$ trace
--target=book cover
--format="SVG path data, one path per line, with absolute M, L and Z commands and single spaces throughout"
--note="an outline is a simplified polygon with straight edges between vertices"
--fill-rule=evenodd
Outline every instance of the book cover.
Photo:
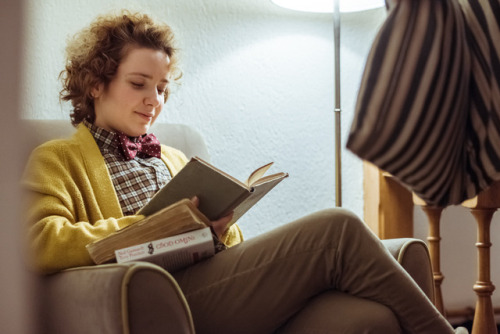
M 232 223 L 236 221 L 281 181 L 289 175 L 285 172 L 264 176 L 265 172 L 271 167 L 272 163 L 267 164 L 252 172 L 246 182 L 242 182 L 215 167 L 209 163 L 197 157 L 193 157 L 186 166 L 143 207 L 137 214 L 149 215 L 181 199 L 197 196 L 200 201 L 199 210 L 210 220 L 216 220 L 234 211 Z
M 115 250 L 144 243 L 153 240 L 173 236 L 190 231 L 204 228 L 209 226 L 210 222 L 194 205 L 189 199 L 183 199 L 147 217 L 142 220 L 117 231 L 104 238 L 89 244 L 86 247 L 91 257 L 96 264 L 101 264 L 115 260 Z
M 169 237 L 160 239 L 122 249 L 115 250 L 116 259 L 118 263 L 133 261 L 144 261 L 154 263 L 162 267 L 170 272 L 173 272 L 194 264 L 215 254 L 214 244 L 210 229 L 209 227 Z

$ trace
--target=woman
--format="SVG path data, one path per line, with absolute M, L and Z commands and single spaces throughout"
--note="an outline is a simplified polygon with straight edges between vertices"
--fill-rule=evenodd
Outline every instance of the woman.
M 77 128 L 75 135 L 68 139 L 49 142 L 37 148 L 31 155 L 23 185 L 31 194 L 29 234 L 34 256 L 34 264 L 40 272 L 49 273 L 68 268 L 93 264 L 84 246 L 144 217 L 133 214 L 160 188 L 186 164 L 186 157 L 177 150 L 159 145 L 155 137 L 146 134 L 163 108 L 169 93 L 169 85 L 180 77 L 172 33 L 168 26 L 155 23 L 147 16 L 125 12 L 121 15 L 100 17 L 75 37 L 68 46 L 66 67 L 62 74 L 63 87 L 61 98 L 72 103 L 71 121 Z M 188 300 L 198 333 L 243 333 L 244 329 L 252 328 L 254 333 L 271 333 L 283 327 L 298 312 L 309 306 L 308 302 L 317 296 L 324 297 L 328 306 L 330 291 L 339 290 L 386 305 L 397 317 L 403 329 L 409 333 L 454 333 L 453 329 L 439 313 L 406 273 L 358 218 L 341 208 L 319 212 L 245 242 L 237 225 L 225 228 L 231 217 L 224 217 L 212 223 L 217 236 L 228 248 L 210 259 L 173 274 Z M 334 329 L 328 327 L 328 307 L 323 307 L 324 322 L 316 326 L 329 334 Z M 130 142 L 147 146 L 149 150 L 131 152 L 126 148 Z M 312 328 L 301 328 L 300 333 L 307 333 Z

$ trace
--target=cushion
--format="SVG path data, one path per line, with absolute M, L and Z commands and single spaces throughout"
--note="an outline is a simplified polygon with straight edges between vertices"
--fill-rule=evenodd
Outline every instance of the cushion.
M 493 41 L 500 41 L 490 38 L 490 25 L 498 30 L 498 9 L 482 7 L 498 6 L 498 0 L 485 1 L 480 3 L 476 0 L 463 0 L 462 4 L 454 0 L 400 0 L 389 3 L 387 18 L 381 27 L 371 48 L 364 71 L 356 105 L 355 115 L 347 142 L 347 148 L 357 155 L 391 174 L 429 204 L 440 205 L 456 204 L 475 195 L 500 177 L 500 140 L 493 141 L 500 132 L 500 123 L 493 124 L 500 114 L 500 104 L 493 102 L 493 85 L 492 78 L 500 47 L 494 52 Z

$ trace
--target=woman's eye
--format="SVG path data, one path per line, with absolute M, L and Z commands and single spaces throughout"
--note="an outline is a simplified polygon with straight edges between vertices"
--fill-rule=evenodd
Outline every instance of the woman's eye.
M 131 82 L 132 86 L 136 88 L 142 88 L 144 85 L 141 83 Z
M 158 88 L 158 93 L 161 94 L 165 94 L 167 89 L 165 88 Z

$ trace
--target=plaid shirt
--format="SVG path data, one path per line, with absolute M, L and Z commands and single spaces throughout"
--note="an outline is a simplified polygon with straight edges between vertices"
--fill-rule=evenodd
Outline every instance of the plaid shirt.
M 84 120 L 84 124 L 89 129 L 95 140 L 104 158 L 120 203 L 122 211 L 124 215 L 130 215 L 134 214 L 149 201 L 154 194 L 171 180 L 171 175 L 167 167 L 161 159 L 153 157 L 148 157 L 144 158 L 138 155 L 132 160 L 126 160 L 119 145 L 117 134 L 98 127 Z
M 133 160 L 126 160 L 120 147 L 117 134 L 98 127 L 84 120 L 83 124 L 89 129 L 95 140 L 104 158 L 119 200 L 124 215 L 130 215 L 134 214 L 149 201 L 154 194 L 171 180 L 171 175 L 168 169 L 161 159 L 153 157 L 142 158 L 139 153 Z M 212 234 L 216 253 L 228 248 L 221 242 L 212 229 Z

